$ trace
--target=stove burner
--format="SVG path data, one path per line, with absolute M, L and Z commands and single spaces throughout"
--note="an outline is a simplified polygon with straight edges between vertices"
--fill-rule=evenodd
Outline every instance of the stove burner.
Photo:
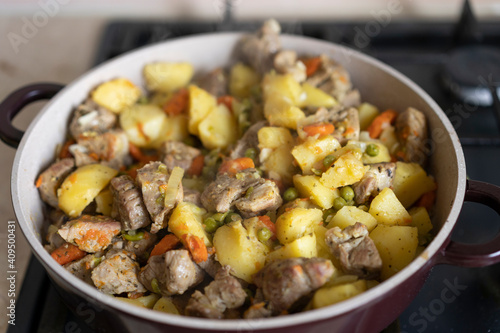
M 481 106 L 490 106 L 494 104 L 493 94 L 490 92 L 496 89 L 497 95 L 500 94 L 500 49 L 492 47 L 478 46 L 474 45 L 457 49 L 450 54 L 449 59 L 444 65 L 443 80 L 447 88 L 457 97 L 465 103 Z

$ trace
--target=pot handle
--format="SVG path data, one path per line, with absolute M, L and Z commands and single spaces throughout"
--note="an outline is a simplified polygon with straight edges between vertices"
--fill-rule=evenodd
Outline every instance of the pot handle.
M 445 249 L 443 249 L 440 255 L 437 259 L 437 264 L 449 264 L 466 267 L 482 267 L 491 265 L 500 262 L 500 233 L 494 239 L 486 243 L 480 244 L 468 244 L 451 241 Z M 465 201 L 481 203 L 495 210 L 500 216 L 500 187 L 495 185 L 483 182 L 471 180 L 467 180 L 467 184 L 465 196 Z
M 0 138 L 4 143 L 16 149 L 21 140 L 24 133 L 12 125 L 13 118 L 27 105 L 37 100 L 50 99 L 60 91 L 64 86 L 59 84 L 49 83 L 36 83 L 20 88 L 8 95 L 0 105 Z

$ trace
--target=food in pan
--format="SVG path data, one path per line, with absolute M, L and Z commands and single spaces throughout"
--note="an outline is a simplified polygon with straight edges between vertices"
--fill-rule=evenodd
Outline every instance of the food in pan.
M 161 62 L 146 64 L 143 70 L 145 86 L 141 87 L 125 78 L 116 78 L 99 84 L 74 111 L 68 127 L 67 141 L 58 149 L 57 158 L 37 179 L 36 185 L 48 209 L 47 249 L 55 260 L 74 275 L 105 293 L 132 304 L 170 313 L 207 318 L 257 318 L 277 316 L 331 305 L 363 292 L 394 275 L 410 263 L 432 238 L 431 218 L 436 186 L 434 179 L 426 172 L 428 132 L 425 115 L 410 106 L 405 110 L 381 110 L 365 101 L 352 84 L 346 70 L 327 55 L 301 54 L 280 47 L 278 22 L 270 19 L 256 33 L 243 38 L 235 51 L 236 63 L 200 74 L 187 62 Z

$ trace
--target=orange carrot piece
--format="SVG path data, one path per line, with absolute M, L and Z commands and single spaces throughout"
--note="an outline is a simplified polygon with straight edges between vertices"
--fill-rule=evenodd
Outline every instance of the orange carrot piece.
M 152 161 L 158 160 L 158 156 L 156 154 L 154 155 L 148 155 L 143 153 L 140 148 L 133 144 L 134 143 L 129 142 L 129 152 L 132 157 L 136 160 L 145 164 Z
M 61 246 L 53 251 L 51 254 L 52 258 L 61 265 L 63 265 L 76 260 L 83 258 L 87 253 L 81 250 L 76 246 L 70 243 L 66 243 Z
M 245 169 L 249 168 L 253 168 L 256 166 L 255 165 L 252 159 L 247 157 L 243 157 L 241 158 L 236 158 L 238 159 L 224 161 L 221 165 L 219 169 L 219 173 L 228 173 L 232 175 L 233 175 Z
M 200 154 L 194 158 L 189 169 L 187 170 L 187 174 L 191 176 L 200 176 L 202 172 L 204 165 L 204 155 Z
M 306 68 L 306 73 L 307 77 L 308 77 L 314 74 L 318 69 L 321 63 L 321 58 L 319 57 L 315 57 L 311 58 L 301 59 L 304 64 Z
M 151 252 L 150 257 L 157 255 L 160 255 L 167 252 L 168 251 L 174 249 L 179 245 L 180 241 L 178 237 L 173 234 L 168 234 L 162 238 L 155 246 Z
M 276 237 L 275 238 L 276 231 L 276 227 L 275 225 L 267 215 L 263 215 L 258 217 L 260 222 L 261 222 L 271 231 L 273 235 L 273 236 L 270 238 L 274 240 Z
M 428 210 L 426 211 L 430 211 L 434 204 L 436 197 L 436 192 L 437 191 L 433 190 L 423 194 L 420 198 L 417 203 L 417 206 L 422 207 L 424 207 Z
M 37 178 L 36 183 L 36 188 L 38 188 L 42 185 L 43 179 L 42 181 L 42 177 L 41 175 Z
M 398 115 L 398 112 L 394 110 L 390 109 L 388 109 L 377 116 L 368 127 L 367 130 L 369 133 L 371 138 L 378 138 L 380 135 L 383 129 L 390 124 L 394 123 L 395 120 Z
M 65 158 L 69 158 L 73 157 L 69 150 L 69 148 L 71 145 L 76 143 L 75 140 L 71 139 L 65 142 L 61 148 L 61 149 L 59 153 L 59 158 L 61 159 Z
M 233 112 L 232 107 L 233 97 L 229 95 L 225 95 L 223 96 L 222 96 L 217 99 L 217 103 L 219 104 L 223 104 L 232 112 Z
M 189 101 L 189 93 L 187 89 L 182 88 L 173 94 L 173 96 L 164 104 L 163 109 L 167 115 L 172 116 L 178 115 L 184 113 L 187 108 Z
M 182 235 L 183 242 L 191 254 L 195 262 L 198 263 L 206 261 L 208 258 L 208 251 L 206 246 L 203 240 L 195 235 L 189 234 Z
M 308 135 L 306 136 L 314 136 L 319 134 L 319 136 L 323 136 L 328 135 L 333 133 L 335 129 L 334 125 L 329 123 L 319 123 L 321 124 L 316 124 L 308 125 L 303 127 L 303 131 Z

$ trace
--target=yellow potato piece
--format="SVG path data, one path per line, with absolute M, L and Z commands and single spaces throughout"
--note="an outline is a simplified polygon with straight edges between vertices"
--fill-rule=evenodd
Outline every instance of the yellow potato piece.
M 189 122 L 188 129 L 191 134 L 197 135 L 200 133 L 198 128 L 200 123 L 217 105 L 215 97 L 206 91 L 194 85 L 190 85 L 188 88 L 189 92 L 189 110 L 188 108 Z
M 338 104 L 336 100 L 332 96 L 317 88 L 307 83 L 303 83 L 302 88 L 303 90 L 301 96 L 300 107 L 304 107 L 308 106 L 313 107 L 328 107 L 326 108 L 332 107 L 337 104 Z
M 294 140 L 288 128 L 280 127 L 273 127 L 265 126 L 260 129 L 257 134 L 259 143 L 259 148 L 261 149 L 265 148 L 274 149 L 278 148 L 284 145 L 289 145 L 294 143 Z
M 353 184 L 359 181 L 364 175 L 368 167 L 365 167 L 362 162 L 352 153 L 346 153 L 338 158 L 330 168 L 321 176 L 320 180 L 323 185 L 329 188 L 336 188 L 344 186 Z
M 189 63 L 183 62 L 176 63 L 172 62 L 158 62 L 145 65 L 143 70 L 143 74 L 146 82 L 147 89 L 150 91 L 170 92 L 186 86 L 190 81 L 194 72 L 193 66 Z
M 295 208 L 290 210 L 289 210 L 280 215 L 276 221 L 276 235 L 278 239 L 282 244 L 286 244 L 304 236 L 305 234 L 310 233 L 314 226 L 322 223 L 322 211 L 318 209 Z
M 175 305 L 172 301 L 170 297 L 164 297 L 166 296 L 162 297 L 154 304 L 153 309 L 154 310 L 163 312 L 176 315 L 180 315 L 179 311 Z
M 198 128 L 200 140 L 202 141 L 204 147 L 209 149 L 224 148 L 235 142 L 238 138 L 238 126 L 235 118 L 229 110 L 224 104 L 221 104 L 210 111 L 210 112 L 199 124 Z
M 150 309 L 153 309 L 155 305 L 160 297 L 159 295 L 155 294 L 151 294 L 147 296 L 138 297 L 140 298 L 133 299 L 122 297 L 114 297 L 119 300 L 133 305 Z
M 411 225 L 418 228 L 418 233 L 420 236 L 424 236 L 428 234 L 433 228 L 433 226 L 429 215 L 426 208 L 424 207 L 415 207 L 409 210 L 409 212 L 412 218 L 412 223 Z
M 201 208 L 194 204 L 189 202 L 182 202 L 175 207 L 169 220 L 168 225 L 169 231 L 175 234 L 179 239 L 184 240 L 183 236 L 190 234 L 196 236 L 204 241 L 206 246 L 212 246 L 212 243 L 206 233 L 203 226 L 203 216 L 207 213 L 205 209 Z
M 59 208 L 65 212 L 65 214 L 73 218 L 78 217 L 88 204 L 90 204 L 103 188 L 107 186 L 111 179 L 117 175 L 118 171 L 109 167 L 99 164 L 90 164 L 78 168 L 65 179 L 58 190 L 58 194 Z
M 303 236 L 291 242 L 286 244 L 280 248 L 276 250 L 271 252 L 267 257 L 267 262 L 272 262 L 272 261 L 290 258 L 309 258 L 316 257 L 318 253 L 317 254 L 316 234 L 312 233 Z
M 141 95 L 141 90 L 127 79 L 120 78 L 101 83 L 94 91 L 91 92 L 91 98 L 98 104 L 113 112 L 118 113 L 135 103 Z
M 332 154 L 341 147 L 340 142 L 332 136 L 328 135 L 320 138 L 319 139 L 309 138 L 304 142 L 294 147 L 291 153 L 302 170 L 304 174 L 312 174 L 312 168 L 319 163 L 322 168 L 322 160 L 328 155 Z
M 315 292 L 312 302 L 313 308 L 318 308 L 328 306 L 337 303 L 355 296 L 367 290 L 366 280 L 359 280 L 355 282 L 332 286 L 333 287 L 325 287 L 321 288 Z
M 237 63 L 231 68 L 229 82 L 229 90 L 231 95 L 241 98 L 245 98 L 250 96 L 251 91 L 252 87 L 256 86 L 259 82 L 259 76 L 254 69 L 241 63 Z
M 413 221 L 410 215 L 396 196 L 393 191 L 389 188 L 384 188 L 372 201 L 370 205 L 369 213 L 378 221 L 378 223 L 390 225 L 408 225 Z
M 342 229 L 346 228 L 348 226 L 353 225 L 357 222 L 364 224 L 367 228 L 369 232 L 373 230 L 377 225 L 377 221 L 375 217 L 368 213 L 354 206 L 344 206 L 336 213 L 328 225 L 328 228 L 338 227 Z
M 325 186 L 320 182 L 320 178 L 318 176 L 310 175 L 302 176 L 298 174 L 293 176 L 293 183 L 299 194 L 303 198 L 310 198 L 313 203 L 324 209 L 328 209 L 333 206 L 333 202 L 336 198 L 340 196 L 338 189 L 331 189 Z
M 411 163 L 397 162 L 397 164 L 393 184 L 394 192 L 403 205 L 403 206 L 407 208 L 417 201 L 420 196 L 425 193 L 436 189 L 436 185 L 433 179 L 429 177 L 423 168 L 418 163 Z
M 152 148 L 162 133 L 163 128 L 167 118 L 165 112 L 155 105 L 149 104 L 141 105 L 137 104 L 124 110 L 123 110 L 120 116 L 120 125 L 125 132 L 129 141 L 139 147 Z

